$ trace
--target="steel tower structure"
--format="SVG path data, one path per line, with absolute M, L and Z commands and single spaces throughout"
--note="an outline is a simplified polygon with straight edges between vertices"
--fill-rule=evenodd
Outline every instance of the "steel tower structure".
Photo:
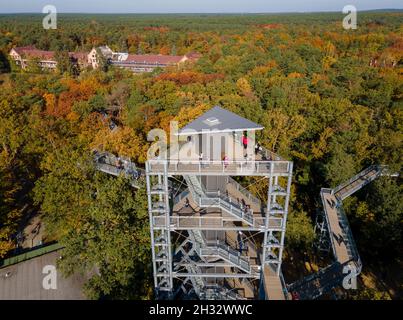
M 265 150 L 255 143 L 255 131 L 263 129 L 261 126 L 219 107 L 214 107 L 178 132 L 177 136 L 186 138 L 186 142 L 178 144 L 180 148 L 165 158 L 155 157 L 146 161 L 146 175 L 152 251 L 154 285 L 157 298 L 166 299 L 178 297 L 206 299 L 244 299 L 249 298 L 284 299 L 286 295 L 284 282 L 282 278 L 281 267 L 293 169 L 293 163 Z M 240 180 L 255 176 L 267 181 L 267 198 L 264 204 L 232 177 Z M 178 181 L 187 186 L 176 196 L 172 181 Z M 180 153 L 182 149 L 196 151 L 188 157 L 189 153 Z

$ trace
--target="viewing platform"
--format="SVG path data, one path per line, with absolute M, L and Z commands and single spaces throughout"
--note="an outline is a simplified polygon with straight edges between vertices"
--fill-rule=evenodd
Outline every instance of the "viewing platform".
M 292 167 L 290 161 L 263 161 L 255 160 L 249 161 L 241 160 L 227 161 L 207 160 L 200 160 L 186 161 L 153 159 L 146 162 L 147 172 L 154 174 L 162 174 L 166 173 L 171 176 L 178 175 L 192 175 L 201 176 L 205 175 L 228 176 L 287 176 L 291 173 Z

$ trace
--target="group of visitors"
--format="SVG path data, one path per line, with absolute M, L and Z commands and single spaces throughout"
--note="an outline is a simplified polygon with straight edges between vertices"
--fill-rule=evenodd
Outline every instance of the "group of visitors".
M 329 206 L 333 209 L 337 207 L 337 204 L 333 199 L 331 200 L 328 199 L 326 200 Z
M 140 173 L 136 168 L 135 164 L 130 161 L 117 157 L 115 161 L 115 165 L 117 169 L 122 170 L 124 170 L 126 174 L 134 178 L 134 179 L 138 179 L 140 177 Z
M 341 235 L 337 235 L 334 233 L 333 232 L 333 236 L 336 240 L 339 246 L 345 241 L 343 236 Z
M 251 208 L 249 204 L 246 204 L 245 200 L 242 197 L 241 201 L 238 197 L 237 199 L 237 203 L 238 205 L 245 214 L 251 213 Z

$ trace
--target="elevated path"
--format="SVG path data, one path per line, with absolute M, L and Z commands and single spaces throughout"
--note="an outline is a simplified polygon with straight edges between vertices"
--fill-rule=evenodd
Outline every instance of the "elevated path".
M 349 225 L 347 217 L 344 211 L 342 201 L 382 175 L 387 175 L 387 167 L 374 165 L 364 170 L 334 189 L 322 188 L 320 194 L 329 238 L 335 262 L 327 267 L 288 286 L 289 291 L 298 299 L 315 299 L 341 284 L 346 275 L 343 271 L 346 266 L 355 271 L 356 275 L 360 273 L 362 268 L 362 264 L 351 229 Z
M 129 179 L 132 186 L 139 189 L 139 179 L 145 176 L 145 171 L 137 167 L 130 159 L 123 157 L 117 157 L 111 153 L 94 151 L 93 155 L 96 169 L 100 171 L 114 176 L 118 176 L 122 175 Z
M 282 280 L 281 275 L 277 275 L 274 269 L 271 268 L 270 265 L 266 264 L 263 271 L 263 284 L 265 296 L 265 300 L 287 300 L 287 290 L 285 284 Z

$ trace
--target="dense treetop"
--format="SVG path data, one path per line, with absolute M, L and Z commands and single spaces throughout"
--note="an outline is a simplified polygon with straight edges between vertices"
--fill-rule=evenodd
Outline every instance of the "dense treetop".
M 359 14 L 359 30 L 343 30 L 341 23 L 343 14 L 237 15 L 60 15 L 57 30 L 42 30 L 41 15 L 0 15 L 0 111 L 0 258 L 13 248 L 13 238 L 23 216 L 31 212 L 40 212 L 53 237 L 70 246 L 64 269 L 69 273 L 79 265 L 89 270 L 96 264 L 102 277 L 94 277 L 88 290 L 91 297 L 122 297 L 138 279 L 128 274 L 141 274 L 141 264 L 149 265 L 148 224 L 143 194 L 132 191 L 127 182 L 95 174 L 89 158 L 91 150 L 96 148 L 131 157 L 140 164 L 144 163 L 147 147 L 146 134 L 153 128 L 169 129 L 169 120 L 178 120 L 181 126 L 217 104 L 264 126 L 257 138 L 264 146 L 294 161 L 295 171 L 287 240 L 288 249 L 310 248 L 314 237 L 311 219 L 319 205 L 316 201 L 320 187 L 334 187 L 370 164 L 387 164 L 395 171 L 400 171 L 402 160 L 403 29 L 401 12 Z M 6 57 L 12 47 L 32 44 L 41 49 L 59 51 L 89 51 L 92 47 L 107 44 L 114 50 L 138 53 L 185 54 L 194 50 L 204 55 L 196 64 L 135 75 L 121 69 L 97 70 L 81 70 L 79 75 L 64 68 L 55 73 L 43 72 L 34 64 L 23 73 Z M 387 247 L 389 252 L 382 259 L 401 259 L 402 231 L 401 184 L 385 178 L 351 199 L 348 212 L 361 250 L 369 260 Z M 125 241 L 137 241 L 139 250 L 133 254 Z M 143 297 L 150 293 L 146 289 L 131 293 L 130 297 Z M 256 184 L 253 191 L 264 195 L 265 185 Z M 113 119 L 119 129 L 111 131 L 108 124 Z M 373 247 L 373 239 L 381 236 L 386 238 Z M 117 269 L 119 277 L 111 277 Z M 129 264 L 123 256 L 132 258 Z

